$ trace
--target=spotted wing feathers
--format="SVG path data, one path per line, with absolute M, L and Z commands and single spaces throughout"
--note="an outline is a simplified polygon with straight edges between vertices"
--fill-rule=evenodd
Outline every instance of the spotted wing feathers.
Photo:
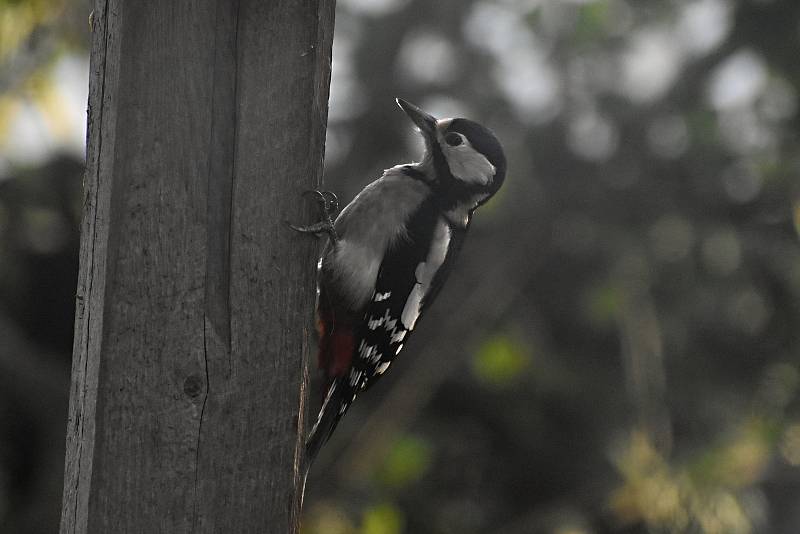
M 453 239 L 453 232 L 447 222 L 441 217 L 437 217 L 423 227 L 411 224 L 408 238 L 399 241 L 386 257 L 379 272 L 373 297 L 366 311 L 363 323 L 356 337 L 356 353 L 352 367 L 356 374 L 358 389 L 366 389 L 385 373 L 395 358 L 400 353 L 423 312 L 431 302 L 446 275 L 446 266 L 461 239 Z

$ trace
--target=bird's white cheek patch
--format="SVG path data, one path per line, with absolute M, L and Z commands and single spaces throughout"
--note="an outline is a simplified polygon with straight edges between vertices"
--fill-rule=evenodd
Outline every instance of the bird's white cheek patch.
M 495 174 L 496 170 L 495 166 L 483 155 L 467 144 L 455 147 L 443 146 L 443 152 L 447 161 L 451 174 L 456 178 L 464 182 L 485 185 L 489 184 Z

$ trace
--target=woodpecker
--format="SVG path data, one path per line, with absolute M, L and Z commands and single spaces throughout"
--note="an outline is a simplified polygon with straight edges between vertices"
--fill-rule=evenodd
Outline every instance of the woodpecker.
M 318 365 L 324 375 L 325 397 L 317 419 L 306 442 L 305 473 L 358 394 L 372 386 L 387 370 L 408 341 L 410 334 L 442 288 L 462 244 L 475 210 L 493 196 L 503 184 L 506 171 L 506 159 L 499 141 L 490 130 L 466 118 L 437 119 L 399 97 L 396 102 L 418 128 L 425 142 L 425 150 L 420 162 L 395 166 L 384 171 L 382 176 L 368 185 L 332 220 L 339 203 L 332 193 L 314 191 L 323 213 L 321 222 L 308 226 L 290 226 L 297 231 L 330 237 L 319 262 L 316 317 L 319 339 Z

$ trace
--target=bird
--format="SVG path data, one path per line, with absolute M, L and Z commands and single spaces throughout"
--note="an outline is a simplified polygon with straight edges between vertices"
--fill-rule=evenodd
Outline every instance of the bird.
M 409 337 L 440 291 L 461 248 L 475 210 L 489 200 L 502 186 L 506 173 L 506 158 L 499 140 L 491 130 L 467 118 L 436 118 L 408 101 L 397 97 L 396 102 L 414 124 L 424 140 L 424 153 L 419 162 L 399 165 L 386 169 L 380 177 L 366 186 L 333 218 L 338 208 L 338 198 L 331 192 L 311 191 L 321 210 L 320 222 L 306 226 L 289 225 L 295 231 L 329 237 L 317 266 L 316 324 L 318 335 L 318 366 L 323 376 L 324 398 L 317 419 L 306 440 L 304 461 L 306 477 L 314 460 L 358 395 L 374 385 L 389 368 L 408 341 Z

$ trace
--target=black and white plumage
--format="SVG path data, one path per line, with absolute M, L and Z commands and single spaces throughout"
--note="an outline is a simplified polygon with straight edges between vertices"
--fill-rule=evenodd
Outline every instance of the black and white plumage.
M 317 321 L 320 339 L 318 362 L 326 378 L 326 395 L 317 420 L 306 443 L 306 469 L 313 460 L 357 395 L 372 385 L 385 373 L 404 346 L 419 320 L 441 289 L 468 230 L 474 210 L 488 200 L 502 185 L 506 171 L 505 155 L 497 138 L 485 127 L 464 118 L 438 120 L 406 101 L 397 98 L 398 103 L 419 129 L 425 141 L 425 153 L 421 162 L 389 168 L 381 177 L 364 188 L 342 211 L 333 224 L 332 238 L 323 253 L 319 266 Z

